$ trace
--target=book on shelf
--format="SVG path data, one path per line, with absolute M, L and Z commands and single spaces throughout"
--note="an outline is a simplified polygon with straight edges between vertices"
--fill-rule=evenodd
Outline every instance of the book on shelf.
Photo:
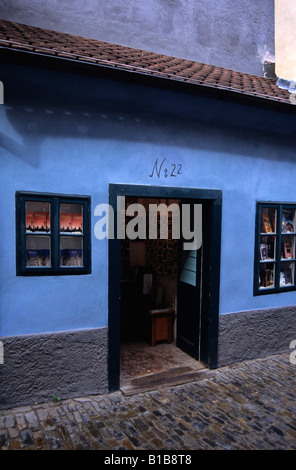
M 285 242 L 284 245 L 284 258 L 287 259 L 291 259 L 293 258 L 292 249 L 292 244 L 288 242 Z
M 268 214 L 268 213 L 263 211 L 262 214 L 262 232 L 265 233 L 272 233 L 274 232 L 272 222 L 271 224 L 270 218 Z
M 82 214 L 62 213 L 61 212 L 60 219 L 60 231 L 63 232 L 82 232 Z
M 260 271 L 260 286 L 263 287 L 272 287 L 273 285 L 273 270 L 271 269 L 264 269 Z
M 282 213 L 282 232 L 285 233 L 289 233 L 294 232 L 293 211 L 291 210 L 283 210 Z
M 78 232 L 82 232 L 82 214 L 73 214 L 72 217 L 72 226 L 73 230 Z
M 286 268 L 288 269 L 281 270 L 280 275 L 280 286 L 291 285 L 292 283 L 292 271 L 290 268 Z
M 267 260 L 267 245 L 265 244 L 260 244 L 260 255 L 261 261 Z
M 32 232 L 39 231 L 37 232 L 44 231 L 49 231 L 50 227 L 50 219 L 49 212 L 36 212 L 28 211 L 30 212 L 26 212 L 26 231 Z
M 261 261 L 270 260 L 274 260 L 274 243 L 273 241 L 270 243 L 261 243 L 260 246 L 260 259 Z
M 60 230 L 63 231 L 71 231 L 72 229 L 72 214 L 68 213 L 61 213 L 60 216 Z
M 61 252 L 61 266 L 82 266 L 82 250 L 80 249 L 62 249 Z
M 284 286 L 285 284 L 285 278 L 284 273 L 282 270 L 280 273 L 280 287 Z
M 37 250 L 26 250 L 26 266 L 50 266 L 50 250 L 46 249 L 41 249 Z

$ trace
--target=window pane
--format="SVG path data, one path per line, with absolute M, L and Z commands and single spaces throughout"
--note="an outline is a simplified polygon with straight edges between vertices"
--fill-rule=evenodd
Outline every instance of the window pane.
M 275 236 L 269 235 L 271 236 L 261 236 L 260 251 L 260 259 L 261 261 L 270 260 L 275 260 L 275 256 L 276 243 Z
M 82 204 L 74 204 L 60 203 L 60 232 L 74 232 L 83 233 L 83 208 Z
M 28 235 L 26 238 L 26 266 L 51 266 L 50 240 L 49 236 Z
M 26 232 L 50 232 L 50 202 L 38 202 L 26 201 Z
M 274 264 L 272 263 L 263 263 L 260 265 L 259 282 L 259 287 L 260 289 L 273 288 L 274 286 Z
M 262 208 L 261 232 L 262 233 L 275 233 L 276 231 L 276 220 L 277 210 L 272 208 Z
M 282 233 L 289 233 L 294 232 L 294 231 L 295 223 L 294 225 L 295 217 L 295 210 L 293 209 L 283 209 L 282 212 Z
M 78 236 L 61 236 L 60 239 L 61 261 L 61 266 L 83 266 L 83 238 Z
M 284 262 L 282 264 L 281 262 L 280 277 L 280 287 L 289 286 L 294 285 L 294 263 Z
M 182 258 L 182 264 L 180 277 L 180 281 L 193 286 L 196 286 L 196 281 L 197 273 L 196 275 L 197 265 L 197 250 L 184 250 L 184 252 Z
M 282 235 L 281 254 L 281 259 L 291 259 L 295 258 L 295 242 L 294 235 Z

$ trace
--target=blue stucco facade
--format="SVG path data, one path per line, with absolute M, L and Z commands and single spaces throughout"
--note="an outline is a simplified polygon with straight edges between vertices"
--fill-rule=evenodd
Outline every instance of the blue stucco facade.
M 108 328 L 108 262 L 108 241 L 95 238 L 94 229 L 97 219 L 93 213 L 97 204 L 108 203 L 109 183 L 165 186 L 223 190 L 222 212 L 220 294 L 219 317 L 227 314 L 252 311 L 262 311 L 266 309 L 291 307 L 296 304 L 296 292 L 257 296 L 253 295 L 255 227 L 256 200 L 296 202 L 295 187 L 296 166 L 295 139 L 296 116 L 270 109 L 136 84 L 6 64 L 0 71 L 5 91 L 4 105 L 0 106 L 1 244 L 0 278 L 1 282 L 0 325 L 0 336 L 5 337 Z M 92 274 L 78 276 L 16 276 L 15 221 L 15 191 L 30 191 L 91 196 Z M 166 157 L 166 166 L 181 165 L 181 174 L 165 177 L 164 172 L 151 174 L 156 160 L 160 162 Z

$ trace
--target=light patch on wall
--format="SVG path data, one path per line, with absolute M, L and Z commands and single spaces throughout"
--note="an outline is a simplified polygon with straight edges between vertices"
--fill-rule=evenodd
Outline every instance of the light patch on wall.
M 267 62 L 274 62 L 275 60 L 274 54 L 269 51 L 266 44 L 262 45 L 259 45 L 258 48 L 258 54 L 261 58 L 261 61 L 262 63 Z
M 295 0 L 275 0 L 275 63 L 276 61 L 275 69 L 277 77 L 290 81 L 296 81 L 296 51 L 295 47 L 296 39 L 296 5 Z

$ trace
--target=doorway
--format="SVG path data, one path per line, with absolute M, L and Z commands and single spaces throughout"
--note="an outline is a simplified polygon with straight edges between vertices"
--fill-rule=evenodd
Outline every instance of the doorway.
M 127 208 L 135 204 L 139 204 L 146 209 L 153 204 L 158 205 L 163 204 L 171 208 L 173 203 L 180 207 L 186 205 L 191 211 L 198 207 L 202 207 L 202 242 L 199 246 L 184 250 L 183 230 L 178 239 L 172 237 L 172 218 L 168 220 L 168 230 L 167 237 L 159 236 L 159 219 L 155 219 L 158 226 L 157 238 L 131 239 L 115 237 L 109 240 L 109 353 L 108 357 L 109 379 L 109 391 L 119 390 L 125 369 L 131 369 L 122 365 L 121 360 L 124 354 L 127 361 L 129 354 L 135 364 L 135 358 L 146 360 L 146 366 L 138 364 L 139 368 L 146 367 L 148 373 L 156 366 L 156 358 L 161 359 L 163 369 L 165 359 L 179 367 L 184 371 L 189 368 L 196 370 L 201 367 L 216 368 L 218 332 L 220 252 L 222 193 L 218 190 L 204 190 L 188 188 L 177 188 L 111 184 L 109 188 L 110 204 L 114 209 L 115 234 L 119 233 L 120 212 L 128 213 Z M 194 214 L 190 214 L 190 231 L 194 235 Z M 119 195 L 124 202 L 124 208 L 118 205 Z M 150 217 L 146 228 L 148 234 L 152 221 Z

